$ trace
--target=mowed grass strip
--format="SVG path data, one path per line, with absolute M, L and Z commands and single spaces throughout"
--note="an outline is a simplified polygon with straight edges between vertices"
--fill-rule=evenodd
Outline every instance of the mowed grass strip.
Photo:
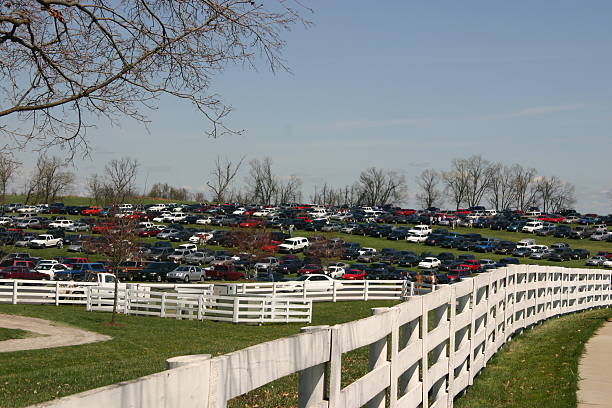
M 550 319 L 542 324 L 526 331 L 509 342 L 488 362 L 487 366 L 475 380 L 474 385 L 467 389 L 466 393 L 455 401 L 455 408 L 500 408 L 504 407 L 521 408 L 575 408 L 577 403 L 576 394 L 579 377 L 578 364 L 586 343 L 603 323 L 612 316 L 612 309 L 598 309 Z
M 4 328 L 0 327 L 0 341 L 2 341 L 14 339 L 19 339 L 24 338 L 29 336 L 29 332 L 23 330 L 15 329 Z
M 166 358 L 175 356 L 193 354 L 221 355 L 253 345 L 298 333 L 303 324 L 288 324 L 253 326 L 207 321 L 194 321 L 118 315 L 119 327 L 110 327 L 104 324 L 110 320 L 110 314 L 101 312 L 86 312 L 83 307 L 69 306 L 0 305 L 0 313 L 16 314 L 52 320 L 112 336 L 112 340 L 93 344 L 33 351 L 2 353 L 2 363 L 0 367 L 0 407 L 22 407 L 114 383 L 135 378 L 164 370 Z M 390 301 L 319 303 L 314 305 L 312 325 L 331 325 L 359 319 L 371 315 L 371 308 L 390 306 L 398 303 Z

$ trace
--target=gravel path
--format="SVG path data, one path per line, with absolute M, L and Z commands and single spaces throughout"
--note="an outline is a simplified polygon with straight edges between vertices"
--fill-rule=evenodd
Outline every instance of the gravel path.
M 0 353 L 5 352 L 9 352 L 77 345 L 109 340 L 112 337 L 60 324 L 52 321 L 41 319 L 14 315 L 0 314 L 0 327 L 25 330 L 36 334 L 37 336 L 20 339 L 15 339 L 0 341 Z

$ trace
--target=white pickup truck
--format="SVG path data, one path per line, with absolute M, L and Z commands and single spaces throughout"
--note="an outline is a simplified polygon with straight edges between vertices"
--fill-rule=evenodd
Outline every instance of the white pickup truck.
M 52 235 L 48 234 L 41 234 L 43 235 L 38 235 L 35 239 L 31 240 L 28 245 L 31 248 L 48 248 L 53 247 L 62 248 L 63 244 L 63 238 L 56 238 Z

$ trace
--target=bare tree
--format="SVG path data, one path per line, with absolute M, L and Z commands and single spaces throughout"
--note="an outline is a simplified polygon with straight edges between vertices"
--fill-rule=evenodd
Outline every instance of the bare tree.
M 415 195 L 422 208 L 427 208 L 436 206 L 440 206 L 443 202 L 443 192 L 439 186 L 442 180 L 440 175 L 436 170 L 430 169 L 426 169 L 421 173 L 417 179 L 417 184 L 419 187 L 419 192 Z
M 21 165 L 21 163 L 14 159 L 11 154 L 4 153 L 0 153 L 0 190 L 1 194 L 0 199 L 0 204 L 4 203 L 7 187 L 12 179 L 16 171 Z
M 211 173 L 212 177 L 212 180 L 206 183 L 209 188 L 213 193 L 213 197 L 212 201 L 219 203 L 225 202 L 226 197 L 229 188 L 241 167 L 246 156 L 242 157 L 239 162 L 233 163 L 226 158 L 223 162 L 219 156 L 215 160 L 215 165 Z
M 563 181 L 556 176 L 550 177 L 540 177 L 537 182 L 537 188 L 539 203 L 540 203 L 542 212 L 556 212 L 562 209 L 569 208 L 575 204 L 575 189 L 573 185 Z
M 446 191 L 451 197 L 457 209 L 464 203 L 467 201 L 467 196 L 469 188 L 469 172 L 466 160 L 464 159 L 453 159 L 452 163 L 451 170 L 442 173 L 442 177 L 444 181 Z
M 305 22 L 296 9 L 304 9 L 297 0 L 295 9 L 282 0 L 264 3 L 239 0 L 189 0 L 175 1 L 137 0 L 121 2 L 102 0 L 87 3 L 73 0 L 13 0 L 0 3 L 0 102 L 0 116 L 15 116 L 13 123 L 21 123 L 25 126 L 0 125 L 0 133 L 24 142 L 36 140 L 43 146 L 66 144 L 73 150 L 83 143 L 89 117 L 103 116 L 116 123 L 121 116 L 128 116 L 140 121 L 148 121 L 142 112 L 143 108 L 152 108 L 161 96 L 168 95 L 191 102 L 212 125 L 209 135 L 215 136 L 232 131 L 223 125 L 223 118 L 232 110 L 209 90 L 213 75 L 229 64 L 241 64 L 254 67 L 259 55 L 263 57 L 272 70 L 287 68 L 280 54 L 284 44 L 280 34 L 296 22 Z
M 483 198 L 489 186 L 492 173 L 491 163 L 487 160 L 483 159 L 479 154 L 465 159 L 465 167 L 467 171 L 467 177 L 468 179 L 466 197 L 466 204 L 470 207 L 480 205 Z
M 407 189 L 405 177 L 392 171 L 386 171 L 372 167 L 361 172 L 358 181 L 358 185 L 360 196 L 360 202 L 365 205 L 372 206 L 382 206 L 393 203 L 402 203 L 407 198 Z
M 167 183 L 155 183 L 151 188 L 148 194 L 149 197 L 168 199 L 181 201 L 185 201 L 189 200 L 191 193 L 184 187 L 176 187 L 172 186 Z
M 75 174 L 65 169 L 67 164 L 58 157 L 48 157 L 42 154 L 38 159 L 35 167 L 30 177 L 26 182 L 25 199 L 26 203 L 33 202 L 38 202 L 49 203 L 54 201 L 59 197 L 67 193 L 73 186 L 75 179 Z
M 488 200 L 490 205 L 497 210 L 509 209 L 515 201 L 516 196 L 514 187 L 514 174 L 511 167 L 509 167 L 500 163 L 496 163 L 491 166 L 490 178 L 488 188 Z
M 267 205 L 271 204 L 272 200 L 275 196 L 278 189 L 278 181 L 272 171 L 272 158 L 267 157 L 262 160 L 254 159 L 249 162 L 249 175 L 247 181 L 249 187 L 251 191 L 251 195 L 254 200 L 260 204 Z
M 524 168 L 522 165 L 516 164 L 511 167 L 514 198 L 514 202 L 517 209 L 524 210 L 535 204 L 537 196 L 537 184 L 536 182 L 537 170 L 533 168 Z
M 301 178 L 295 175 L 290 175 L 287 179 L 283 180 L 278 179 L 278 186 L 276 192 L 276 197 L 275 201 L 278 203 L 293 203 L 301 201 L 302 194 L 301 190 L 302 184 Z
M 103 175 L 94 174 L 87 179 L 87 187 L 90 194 L 98 205 L 120 204 L 134 198 L 137 194 L 135 185 L 139 167 L 139 160 L 128 157 L 122 157 L 124 158 L 111 160 L 105 167 Z
M 139 258 L 141 255 L 141 250 L 136 232 L 136 220 L 123 217 L 125 218 L 113 218 L 110 222 L 109 228 L 102 231 L 100 237 L 84 241 L 83 245 L 86 250 L 94 253 L 104 255 L 109 262 L 111 271 L 115 276 L 114 297 L 111 324 L 115 324 L 117 311 L 119 286 L 118 273 L 118 268 L 123 262 Z

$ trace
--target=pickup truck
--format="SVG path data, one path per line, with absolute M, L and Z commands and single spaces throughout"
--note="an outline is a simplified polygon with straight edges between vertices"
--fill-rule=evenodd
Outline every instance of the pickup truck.
M 28 244 L 30 248 L 49 248 L 53 247 L 62 248 L 63 244 L 63 238 L 56 238 L 52 235 L 48 234 L 40 234 L 35 239 L 31 240 Z

